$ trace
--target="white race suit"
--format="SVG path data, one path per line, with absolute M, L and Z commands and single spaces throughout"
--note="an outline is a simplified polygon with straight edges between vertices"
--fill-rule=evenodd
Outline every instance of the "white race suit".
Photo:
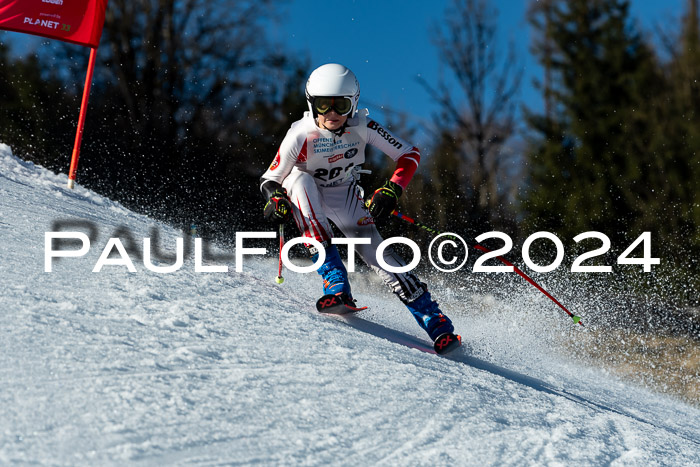
M 361 191 L 351 171 L 365 162 L 365 149 L 367 144 L 374 146 L 396 162 L 396 169 L 390 180 L 405 188 L 420 163 L 420 154 L 417 148 L 394 136 L 376 122 L 368 118 L 368 110 L 362 109 L 354 117 L 349 118 L 341 134 L 318 127 L 311 112 L 305 112 L 304 117 L 293 124 L 281 144 L 274 160 L 261 179 L 261 190 L 270 180 L 279 183 L 286 189 L 293 208 L 293 217 L 303 236 L 328 244 L 333 235 L 329 219 L 349 238 L 370 238 L 371 244 L 355 245 L 355 250 L 368 265 L 377 272 L 394 293 L 405 303 L 415 300 L 426 290 L 426 286 L 412 273 L 392 273 L 381 268 L 376 261 L 376 249 L 383 240 L 363 202 Z M 383 259 L 389 265 L 397 267 L 406 266 L 405 261 L 390 247 L 384 250 Z

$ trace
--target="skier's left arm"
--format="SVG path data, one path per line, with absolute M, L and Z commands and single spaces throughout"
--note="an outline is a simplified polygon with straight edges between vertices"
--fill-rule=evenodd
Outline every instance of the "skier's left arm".
M 379 188 L 372 194 L 368 208 L 374 218 L 388 217 L 398 207 L 398 199 L 413 177 L 420 162 L 420 153 L 418 148 L 395 136 L 390 133 L 375 121 L 369 120 L 367 127 L 367 142 L 383 152 L 396 162 L 396 167 L 391 177 Z

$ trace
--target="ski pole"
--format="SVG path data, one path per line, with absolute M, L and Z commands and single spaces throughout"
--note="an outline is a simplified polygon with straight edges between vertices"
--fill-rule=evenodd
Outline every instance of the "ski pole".
M 414 225 L 435 235 L 440 235 L 442 232 L 436 230 L 418 221 L 403 214 L 398 211 L 394 210 L 391 214 L 406 222 L 410 223 Z M 449 238 L 453 240 L 457 240 L 457 237 L 450 235 L 445 235 Z M 367 208 L 369 206 L 371 201 L 367 200 L 365 204 Z
M 562 309 L 568 316 L 572 318 L 573 322 L 583 326 L 584 325 L 580 317 L 572 313 L 563 305 L 537 283 L 518 268 L 501 256 L 497 256 L 498 259 L 505 264 L 512 267 L 515 272 L 540 291 Z M 440 232 L 421 223 L 397 211 L 393 211 L 391 214 L 406 222 L 412 224 L 436 235 L 442 234 Z M 492 251 L 478 244 L 472 247 L 483 252 L 489 253 Z
M 275 280 L 277 284 L 281 284 L 285 281 L 282 275 L 282 268 L 283 264 L 282 259 L 282 251 L 284 244 L 284 224 L 279 224 L 279 235 L 280 239 L 279 250 L 279 259 L 278 274 Z
M 392 214 L 393 215 L 404 221 L 412 224 L 435 235 L 440 235 L 442 232 L 436 230 L 420 222 L 401 213 L 397 211 L 393 211 Z M 446 236 L 453 240 L 457 239 L 456 237 L 449 235 Z

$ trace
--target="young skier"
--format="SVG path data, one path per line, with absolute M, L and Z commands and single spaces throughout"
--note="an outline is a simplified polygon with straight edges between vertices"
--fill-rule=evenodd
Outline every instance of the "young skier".
M 292 124 L 268 170 L 262 175 L 260 188 L 266 201 L 264 217 L 275 223 L 283 223 L 292 216 L 304 237 L 315 239 L 325 247 L 326 259 L 318 271 L 322 278 L 324 294 L 335 294 L 346 306 L 355 307 L 347 272 L 335 245 L 331 244 L 332 231 L 329 219 L 349 238 L 369 238 L 372 243 L 355 246 L 356 251 L 367 264 L 378 273 L 389 287 L 407 307 L 419 324 L 436 344 L 436 350 L 450 350 L 459 343 L 459 337 L 453 334 L 454 328 L 450 320 L 443 314 L 423 283 L 412 272 L 392 273 L 381 268 L 376 261 L 376 248 L 383 241 L 373 220 L 388 217 L 397 207 L 397 201 L 415 173 L 420 160 L 419 150 L 391 133 L 369 118 L 367 109 L 358 109 L 359 83 L 352 71 L 340 64 L 326 64 L 313 71 L 306 84 L 306 93 L 309 109 L 301 119 Z M 392 177 L 372 194 L 367 208 L 362 197 L 363 190 L 358 186 L 360 167 L 365 161 L 365 148 L 367 144 L 374 146 L 397 162 Z M 389 247 L 382 253 L 386 264 L 396 267 L 406 266 L 406 262 Z M 312 260 L 316 262 L 319 252 L 308 245 Z

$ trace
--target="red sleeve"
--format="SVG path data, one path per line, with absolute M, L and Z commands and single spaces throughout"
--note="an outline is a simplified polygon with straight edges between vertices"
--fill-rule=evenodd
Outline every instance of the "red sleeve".
M 401 156 L 397 161 L 396 168 L 390 180 L 405 189 L 413 177 L 417 169 L 420 162 L 420 154 L 418 148 L 412 147 L 411 151 Z

